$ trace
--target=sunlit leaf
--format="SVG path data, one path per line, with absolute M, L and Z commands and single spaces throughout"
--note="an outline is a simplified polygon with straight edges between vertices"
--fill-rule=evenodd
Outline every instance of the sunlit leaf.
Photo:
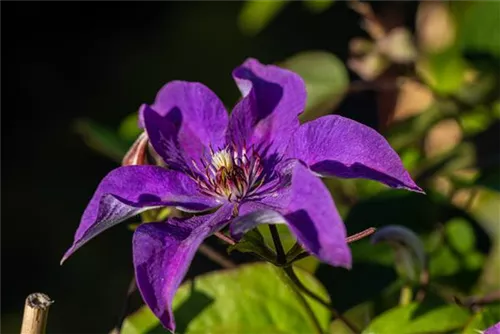
M 456 218 L 447 222 L 445 226 L 445 230 L 448 241 L 450 245 L 457 251 L 463 254 L 465 254 L 471 251 L 475 248 L 475 236 L 474 231 L 469 222 L 462 218 Z
M 463 334 L 477 334 L 495 324 L 500 322 L 500 303 L 495 303 L 497 304 L 492 304 L 485 307 L 479 312 L 473 316 L 471 320 L 467 325 L 462 333 Z
M 310 319 L 302 304 L 297 300 L 293 291 L 280 279 L 276 268 L 269 264 L 258 263 L 239 267 L 235 269 L 209 273 L 198 277 L 192 282 L 185 282 L 178 291 L 173 304 L 178 333 L 310 333 L 314 332 Z M 128 334 L 151 333 L 159 330 L 159 323 L 147 307 L 144 307 L 127 318 L 121 334 Z M 296 272 L 302 282 L 315 293 L 325 300 L 329 300 L 327 293 L 318 281 L 311 275 L 297 268 Z M 326 332 L 329 324 L 330 312 L 321 305 L 307 297 L 306 299 L 320 323 L 322 329 Z
M 484 52 L 488 52 L 496 56 L 500 56 L 500 31 L 498 28 L 498 23 L 500 19 L 500 2 L 496 1 L 459 1 L 455 2 L 451 2 L 453 12 L 457 20 L 458 26 L 458 42 L 462 49 L 467 51 Z
M 500 101 L 496 101 L 493 105 L 492 112 L 493 110 L 493 117 L 498 118 L 496 119 L 500 119 Z
M 268 1 L 256 0 L 244 1 L 238 20 L 238 24 L 242 32 L 249 35 L 256 35 L 268 25 L 283 8 L 288 2 L 283 0 Z
M 485 261 L 485 255 L 477 251 L 469 253 L 465 256 L 464 260 L 465 266 L 467 270 L 476 270 L 481 269 Z
M 296 243 L 296 239 L 285 224 L 276 224 L 280 237 L 282 244 L 286 252 Z M 264 239 L 266 244 L 270 245 L 274 250 L 274 242 L 268 227 L 266 224 L 264 224 L 257 227 Z
M 429 265 L 429 270 L 431 277 L 446 276 L 450 276 L 456 273 L 460 270 L 460 261 L 454 253 L 452 252 L 448 246 L 443 246 L 430 258 Z
M 349 84 L 349 79 L 347 71 L 342 61 L 338 59 L 335 55 L 325 51 L 304 51 L 288 59 L 280 65 L 299 74 L 305 81 L 307 93 L 307 102 L 305 112 L 300 116 L 303 121 L 310 120 L 331 112 L 335 106 L 342 98 Z
M 489 114 L 487 109 L 483 106 L 479 106 L 474 110 L 470 112 L 460 114 L 460 123 L 463 130 L 466 135 L 473 135 L 478 133 L 487 129 L 492 122 L 492 118 Z
M 458 305 L 452 304 L 438 305 L 413 303 L 406 306 L 396 307 L 385 312 L 373 320 L 367 328 L 363 332 L 363 334 L 392 334 L 396 333 L 401 334 L 434 333 L 450 331 L 464 326 L 470 316 L 468 311 Z
M 439 94 L 445 95 L 453 93 L 459 90 L 463 83 L 466 69 L 466 63 L 459 52 L 458 53 L 455 47 L 451 49 L 438 54 L 429 54 L 422 58 L 418 65 L 418 71 L 420 75 L 429 86 L 431 88 Z
M 123 119 L 119 127 L 118 132 L 121 138 L 128 141 L 133 141 L 140 135 L 142 131 L 138 126 L 138 114 L 136 113 L 132 113 Z
M 490 252 L 484 264 L 482 273 L 477 288 L 478 292 L 487 293 L 500 289 L 500 236 L 499 223 L 500 194 L 495 191 L 490 191 L 482 188 L 478 193 L 477 198 L 474 202 L 470 210 L 470 214 L 477 220 L 489 236 L 492 244 L 491 247 Z

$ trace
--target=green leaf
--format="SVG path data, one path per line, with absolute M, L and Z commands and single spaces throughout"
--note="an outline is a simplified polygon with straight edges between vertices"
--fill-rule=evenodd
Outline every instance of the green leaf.
M 461 48 L 466 51 L 484 52 L 488 52 L 496 56 L 500 56 L 500 31 L 497 26 L 500 20 L 500 1 L 468 1 L 466 2 L 451 2 L 452 8 L 458 23 L 458 42 Z
M 372 302 L 365 302 L 354 307 L 345 312 L 343 316 L 360 329 L 365 328 L 370 321 L 373 316 L 374 310 L 374 306 Z M 344 322 L 339 319 L 336 319 L 331 323 L 329 333 L 334 334 L 352 334 L 352 330 L 346 326 Z
M 450 331 L 461 327 L 467 322 L 469 315 L 468 311 L 455 304 L 434 305 L 423 303 L 413 303 L 408 305 L 391 309 L 383 313 L 372 321 L 368 327 L 362 332 L 365 334 L 393 334 L 434 333 Z
M 245 253 L 252 253 L 258 256 L 262 259 L 266 261 L 272 262 L 276 260 L 276 255 L 274 251 L 268 247 L 264 240 L 264 238 L 258 229 L 254 229 L 246 233 L 245 233 L 241 240 L 236 244 L 228 248 L 228 252 L 237 251 Z
M 335 0 L 306 0 L 302 2 L 311 12 L 317 14 L 321 13 L 325 11 L 333 5 L 334 1 Z
M 446 95 L 457 92 L 461 87 L 464 81 L 464 77 L 466 69 L 466 63 L 456 47 L 454 47 L 442 52 L 435 54 L 427 54 L 425 58 L 418 68 L 420 74 L 426 83 L 435 91 L 439 94 Z
M 466 219 L 460 218 L 456 218 L 447 222 L 445 226 L 445 231 L 449 244 L 457 251 L 464 254 L 468 253 L 474 250 L 476 241 L 474 231 L 472 227 Z
M 403 164 L 407 170 L 411 172 L 418 164 L 421 159 L 422 159 L 422 155 L 418 149 L 414 147 L 410 147 L 401 152 L 400 156 L 403 163 Z
M 491 240 L 492 244 L 489 254 L 484 264 L 482 273 L 477 288 L 477 292 L 482 293 L 488 293 L 500 289 L 500 237 L 498 208 L 500 207 L 500 194 L 494 191 L 490 191 L 486 189 L 480 189 L 477 194 L 477 197 L 469 212 L 479 223 L 489 236 Z
M 305 112 L 300 116 L 303 121 L 311 120 L 331 112 L 335 106 L 339 103 L 348 87 L 349 79 L 347 71 L 342 61 L 338 59 L 335 55 L 325 51 L 306 51 L 295 55 L 281 64 L 284 67 L 295 72 L 301 76 L 305 82 L 307 93 L 307 102 Z
M 464 261 L 466 269 L 471 271 L 474 270 L 478 270 L 482 268 L 485 261 L 485 255 L 477 251 L 465 255 Z
M 454 253 L 450 249 L 448 246 L 442 246 L 439 250 L 435 252 L 429 261 L 429 270 L 431 277 L 446 276 L 450 276 L 456 273 L 460 270 L 460 261 Z
M 293 291 L 279 277 L 278 269 L 270 264 L 257 263 L 249 265 L 244 265 L 235 269 L 215 272 L 199 276 L 192 282 L 184 283 L 177 292 L 173 303 L 178 333 L 313 333 L 314 329 L 305 309 L 297 299 Z M 128 317 L 124 323 L 122 334 L 129 334 L 150 333 L 158 327 L 159 323 L 147 307 L 143 307 L 137 312 Z M 299 269 L 295 269 L 297 274 L 302 282 L 315 293 L 325 300 L 329 300 L 328 294 L 318 281 L 311 275 Z M 318 319 L 322 329 L 326 332 L 329 324 L 330 314 L 328 310 L 316 302 L 307 297 L 305 298 Z
M 286 253 L 296 243 L 296 239 L 294 235 L 293 235 L 285 224 L 277 224 L 275 225 L 278 230 L 282 244 L 284 249 Z M 272 246 L 274 251 L 274 242 L 268 227 L 265 223 L 257 227 L 259 231 L 262 235 L 264 239 L 266 244 Z
M 286 259 L 287 263 L 293 262 L 293 265 L 305 270 L 310 273 L 314 273 L 318 267 L 320 263 L 316 257 L 312 256 L 308 256 L 300 260 L 295 260 L 298 256 L 305 252 L 302 246 L 297 242 L 291 248 L 286 254 Z
M 127 150 L 128 148 L 126 143 L 112 130 L 91 120 L 85 119 L 80 119 L 75 122 L 75 131 L 83 137 L 83 139 L 88 146 L 100 153 L 120 163 Z
M 479 106 L 471 112 L 461 113 L 459 117 L 460 119 L 460 124 L 465 134 L 470 136 L 486 130 L 493 120 L 489 114 L 487 109 L 483 106 Z
M 497 323 L 500 322 L 500 303 L 495 303 L 497 304 L 492 304 L 485 307 L 479 312 L 474 315 L 471 320 L 467 325 L 462 333 L 463 334 L 477 334 L 483 331 Z
M 256 35 L 270 23 L 289 1 L 275 0 L 271 1 L 253 0 L 243 2 L 243 6 L 239 15 L 238 24 L 242 32 L 248 35 Z
M 492 109 L 493 117 L 497 119 L 500 119 L 500 101 L 495 101 L 493 104 Z
M 124 118 L 120 124 L 118 131 L 118 133 L 122 139 L 126 140 L 127 141 L 133 141 L 140 135 L 142 131 L 138 126 L 138 113 L 132 113 Z

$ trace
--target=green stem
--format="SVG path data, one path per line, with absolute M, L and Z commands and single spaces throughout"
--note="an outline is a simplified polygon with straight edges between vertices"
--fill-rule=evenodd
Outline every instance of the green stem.
M 400 299 L 399 303 L 402 307 L 411 303 L 413 298 L 413 294 L 412 287 L 409 285 L 405 284 L 401 289 L 400 295 Z
M 345 324 L 345 326 L 349 328 L 354 334 L 360 333 L 359 329 L 354 325 L 346 318 L 332 307 L 330 303 L 324 300 L 306 287 L 302 284 L 291 266 L 283 268 L 285 272 L 293 283 L 294 283 L 296 287 L 311 298 L 315 300 L 328 309 L 331 313 L 334 318 L 337 318 Z
M 282 245 L 278 231 L 275 225 L 270 224 L 268 226 L 273 240 L 277 255 L 277 263 L 282 265 L 286 263 L 286 255 L 284 249 Z
M 318 321 L 309 305 L 300 292 L 301 291 L 327 308 L 332 314 L 336 318 L 340 319 L 354 334 L 360 333 L 360 331 L 344 317 L 338 312 L 327 302 L 303 285 L 295 273 L 291 264 L 286 264 L 286 256 L 277 229 L 275 225 L 268 225 L 273 239 L 277 254 L 277 264 L 284 264 L 283 272 L 288 280 L 283 280 L 288 283 L 300 298 L 301 302 L 312 319 L 321 334 L 321 328 L 319 325 Z
M 304 308 L 311 323 L 314 329 L 314 333 L 319 334 L 324 333 L 319 322 L 319 321 L 311 308 L 309 304 L 302 294 L 298 288 L 286 273 L 286 269 L 276 268 L 282 281 L 291 288 L 295 295 L 297 300 L 301 303 Z

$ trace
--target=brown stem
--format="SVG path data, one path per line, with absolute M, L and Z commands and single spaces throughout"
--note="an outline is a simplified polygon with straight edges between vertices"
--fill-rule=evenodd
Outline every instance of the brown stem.
M 363 231 L 353 235 L 346 238 L 346 242 L 349 243 L 357 241 L 372 234 L 376 231 L 376 228 L 372 227 L 369 228 Z M 292 262 L 295 262 L 302 259 L 307 257 L 311 255 L 307 252 L 303 252 L 295 257 L 296 258 L 293 258 Z
M 230 245 L 234 245 L 237 243 L 234 240 L 220 232 L 215 232 L 214 235 L 221 240 Z
M 33 293 L 28 296 L 25 302 L 24 312 L 20 334 L 43 334 L 45 333 L 48 314 L 49 308 L 53 301 L 46 295 L 42 293 Z
M 367 229 L 366 229 L 361 232 L 355 234 L 346 238 L 347 243 L 355 242 L 372 234 L 376 231 L 376 228 L 372 227 L 371 227 Z
M 489 294 L 482 296 L 471 296 L 464 299 L 463 301 L 456 298 L 455 299 L 457 303 L 474 311 L 479 307 L 485 305 L 496 302 L 500 300 L 500 290 L 495 290 L 497 291 L 490 292 Z

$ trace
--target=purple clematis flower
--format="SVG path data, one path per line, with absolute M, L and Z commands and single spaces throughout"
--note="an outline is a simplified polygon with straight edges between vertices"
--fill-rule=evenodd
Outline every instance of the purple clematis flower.
M 500 322 L 490 327 L 484 331 L 484 334 L 500 334 Z
M 328 264 L 350 268 L 351 256 L 346 240 L 346 231 L 329 192 L 318 176 L 373 179 L 392 187 L 420 192 L 396 154 L 383 137 L 369 127 L 343 117 L 331 115 L 300 125 L 298 115 L 303 111 L 306 100 L 305 84 L 298 75 L 273 65 L 263 65 L 254 59 L 249 59 L 234 71 L 233 76 L 243 96 L 234 108 L 230 118 L 219 98 L 203 84 L 179 81 L 170 82 L 161 89 L 153 105 L 143 105 L 140 110 L 140 124 L 145 130 L 152 146 L 168 167 L 145 165 L 120 167 L 112 171 L 102 180 L 83 215 L 72 246 L 63 257 L 63 261 L 84 244 L 98 234 L 132 216 L 149 209 L 170 206 L 191 212 L 213 210 L 206 214 L 184 219 L 170 218 L 167 222 L 141 224 L 133 235 L 133 259 L 138 287 L 144 300 L 166 328 L 174 332 L 175 326 L 171 302 L 199 245 L 208 237 L 231 222 L 230 231 L 236 239 L 260 223 L 285 223 L 306 250 Z

